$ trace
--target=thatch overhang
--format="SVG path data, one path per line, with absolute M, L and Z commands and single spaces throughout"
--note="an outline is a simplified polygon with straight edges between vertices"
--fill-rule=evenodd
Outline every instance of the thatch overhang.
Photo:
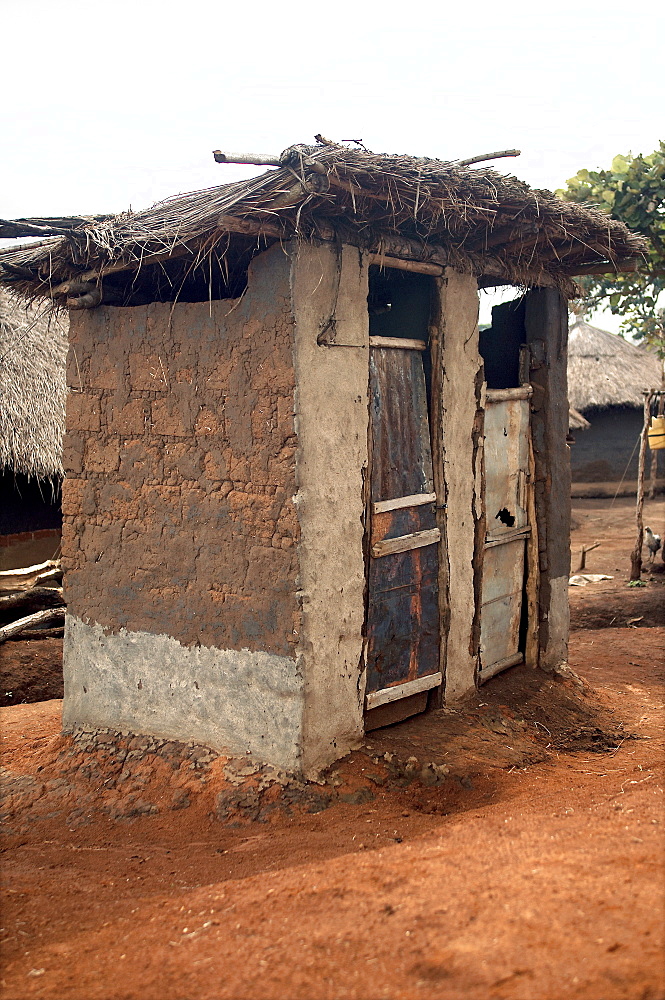
M 10 296 L 0 289 L 0 469 L 40 479 L 60 479 L 64 474 L 62 459 L 62 442 L 65 426 L 67 331 L 65 322 L 47 308 L 36 309 Z
M 280 166 L 254 178 L 173 197 L 143 211 L 53 225 L 57 238 L 0 252 L 0 283 L 10 284 L 28 296 L 48 296 L 62 304 L 85 292 L 74 282 L 104 283 L 103 299 L 109 303 L 134 301 L 141 285 L 154 297 L 174 298 L 198 268 L 211 286 L 220 274 L 231 296 L 240 286 L 249 258 L 273 243 L 295 237 L 349 243 L 382 255 L 412 258 L 478 275 L 480 285 L 510 283 L 526 287 L 553 285 L 571 298 L 576 292 L 573 276 L 587 273 L 637 269 L 647 242 L 597 209 L 567 202 L 490 168 L 402 155 L 382 155 L 327 143 L 288 148 L 279 159 Z M 35 224 L 48 233 L 48 219 L 12 223 L 16 234 L 33 235 Z M 81 305 L 97 305 L 95 296 Z
M 616 406 L 624 406 L 642 409 L 644 400 L 643 391 L 661 386 L 662 364 L 655 354 L 616 335 L 593 326 L 583 321 L 578 321 L 570 328 L 568 344 L 568 394 L 570 406 L 584 414 L 593 409 L 603 409 Z

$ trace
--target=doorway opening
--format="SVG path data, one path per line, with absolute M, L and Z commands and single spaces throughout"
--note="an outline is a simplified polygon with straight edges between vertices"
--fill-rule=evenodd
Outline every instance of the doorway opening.
M 526 596 L 528 566 L 527 547 L 533 529 L 532 478 L 529 365 L 525 323 L 525 299 L 521 298 L 492 308 L 492 326 L 480 332 L 479 351 L 483 358 L 486 384 L 485 432 L 485 496 L 486 530 L 483 561 L 479 679 L 481 683 L 501 671 L 524 661 L 528 623 L 528 603 Z
M 394 269 L 369 268 L 370 367 L 370 486 L 367 636 L 366 731 L 386 725 L 426 710 L 429 691 L 441 685 L 438 583 L 440 531 L 436 524 L 436 494 L 434 489 L 430 429 L 431 387 L 431 364 L 429 354 L 429 329 L 435 285 L 431 276 Z

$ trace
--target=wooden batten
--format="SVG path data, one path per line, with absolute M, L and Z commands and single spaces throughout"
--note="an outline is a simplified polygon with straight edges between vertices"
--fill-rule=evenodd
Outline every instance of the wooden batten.
M 529 667 L 537 667 L 539 660 L 539 621 L 538 617 L 539 603 L 539 550 L 534 482 L 535 478 L 535 464 L 531 431 L 529 427 L 529 480 L 527 484 L 526 501 L 527 520 L 532 528 L 527 538 L 525 555 L 526 573 L 525 595 L 527 604 L 527 622 L 525 642 L 525 664 Z
M 255 221 L 245 218 L 239 218 L 228 215 L 219 215 L 217 222 L 218 228 L 226 232 L 279 239 L 284 237 L 284 233 L 282 229 L 265 221 Z
M 372 504 L 372 513 L 382 513 L 426 504 L 436 502 L 436 493 L 428 493 L 426 494 L 418 494 L 381 501 L 377 501 Z
M 369 264 L 381 267 L 388 267 L 406 271 L 440 277 L 443 273 L 443 267 L 439 264 L 411 259 L 404 259 L 396 257 L 392 257 L 381 253 L 371 253 L 369 256 Z
M 430 690 L 442 684 L 442 674 L 437 672 L 397 685 L 366 694 L 366 706 L 368 710 L 421 692 Z
M 402 338 L 375 336 L 369 338 L 369 347 L 383 348 L 402 349 L 424 351 L 426 348 L 426 343 L 422 340 Z
M 374 558 L 379 558 L 391 554 L 405 552 L 440 542 L 440 531 L 438 527 L 407 534 L 393 538 L 381 540 L 372 544 L 371 553 Z
M 486 391 L 486 402 L 493 403 L 514 400 L 520 400 L 529 399 L 533 394 L 533 389 L 531 385 L 523 385 L 518 387 Z
M 438 690 L 430 695 L 430 705 L 434 708 L 442 707 L 444 696 L 444 679 L 446 668 L 448 635 L 450 618 L 449 585 L 449 564 L 447 546 L 446 502 L 442 502 L 447 496 L 445 479 L 442 428 L 444 410 L 443 403 L 443 393 L 444 371 L 442 361 L 442 350 L 443 330 L 440 313 L 440 287 L 439 289 L 439 305 L 429 330 L 430 355 L 432 375 L 431 393 L 432 458 L 434 490 L 439 501 L 436 506 L 436 516 L 441 538 L 439 549 L 438 574 L 439 629 L 440 651 L 439 660 L 442 682 Z

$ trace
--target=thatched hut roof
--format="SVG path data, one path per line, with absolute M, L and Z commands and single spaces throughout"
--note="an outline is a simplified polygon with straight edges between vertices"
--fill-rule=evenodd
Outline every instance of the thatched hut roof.
M 62 455 L 62 441 L 65 425 L 67 331 L 65 323 L 49 311 L 34 309 L 10 297 L 0 289 L 0 468 L 38 478 L 55 478 L 63 476 Z
M 436 262 L 478 275 L 482 284 L 509 282 L 525 286 L 554 285 L 570 296 L 576 289 L 570 277 L 595 270 L 634 269 L 647 243 L 597 209 L 559 200 L 551 192 L 535 190 L 516 178 L 487 167 L 400 155 L 379 155 L 322 141 L 316 146 L 291 146 L 275 161 L 281 165 L 254 178 L 173 197 L 144 211 L 86 220 L 56 220 L 49 231 L 48 220 L 25 220 L 8 225 L 16 235 L 53 231 L 58 238 L 0 252 L 0 283 L 12 284 L 24 294 L 52 296 L 61 304 L 72 292 L 71 279 L 104 283 L 104 302 L 133 302 L 141 284 L 149 297 L 175 298 L 198 268 L 204 288 L 221 273 L 232 292 L 249 258 L 273 242 L 293 237 L 346 242 L 374 251 Z
M 588 420 L 584 416 L 571 406 L 569 408 L 569 430 L 586 430 L 591 426 Z
M 655 354 L 633 344 L 619 336 L 593 326 L 583 321 L 578 321 L 570 328 L 568 355 L 568 393 L 570 406 L 584 414 L 591 409 L 600 409 L 616 406 L 643 407 L 643 390 L 659 387 L 661 383 L 661 364 Z

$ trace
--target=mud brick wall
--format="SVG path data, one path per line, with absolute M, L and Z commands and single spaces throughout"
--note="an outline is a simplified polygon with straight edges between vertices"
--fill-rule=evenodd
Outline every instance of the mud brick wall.
M 296 493 L 295 468 L 293 337 L 287 257 L 277 248 L 256 258 L 250 270 L 248 290 L 240 300 L 123 308 L 106 307 L 72 314 L 63 499 L 63 551 L 68 609 L 73 616 L 107 627 L 174 637 L 183 644 L 293 655 L 299 631 L 296 585 L 297 520 L 291 497 Z

